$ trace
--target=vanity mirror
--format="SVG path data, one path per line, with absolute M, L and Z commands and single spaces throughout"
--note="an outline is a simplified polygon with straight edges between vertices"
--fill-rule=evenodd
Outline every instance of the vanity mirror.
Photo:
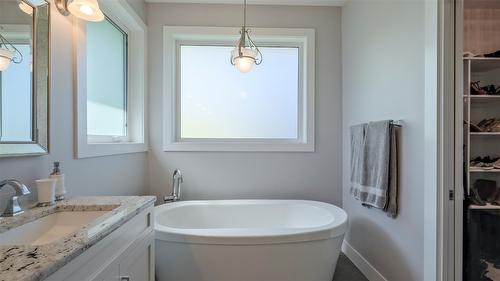
M 0 157 L 39 155 L 48 153 L 49 135 L 49 3 L 43 0 L 1 0 L 0 5 Z

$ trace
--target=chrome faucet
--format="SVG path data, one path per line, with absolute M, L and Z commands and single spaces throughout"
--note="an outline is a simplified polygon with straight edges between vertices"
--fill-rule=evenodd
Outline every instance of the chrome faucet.
M 2 215 L 0 216 L 5 217 L 10 217 L 18 215 L 24 212 L 24 211 L 21 207 L 17 199 L 21 196 L 26 195 L 31 193 L 27 187 L 19 181 L 13 179 L 9 179 L 7 180 L 0 181 L 0 189 L 7 185 L 13 187 L 15 191 L 15 195 L 14 195 L 10 198 L 6 208 Z
M 172 179 L 172 191 L 171 195 L 167 196 L 165 196 L 164 201 L 165 203 L 170 202 L 175 202 L 179 200 L 180 200 L 181 183 L 183 183 L 183 178 L 180 170 L 176 169 L 173 174 Z

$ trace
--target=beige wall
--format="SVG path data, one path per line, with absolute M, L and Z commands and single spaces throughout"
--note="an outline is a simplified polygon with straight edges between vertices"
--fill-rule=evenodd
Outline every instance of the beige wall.
M 170 175 L 176 167 L 183 171 L 184 179 L 183 195 L 188 199 L 261 198 L 295 198 L 320 200 L 340 205 L 342 200 L 341 177 L 341 53 L 340 35 L 341 8 L 324 7 L 250 6 L 248 10 L 248 21 L 250 26 L 286 28 L 315 28 L 316 35 L 316 153 L 280 153 L 194 152 L 162 152 L 162 124 L 163 76 L 162 29 L 164 25 L 217 26 L 237 26 L 241 24 L 242 18 L 241 5 L 154 4 L 147 4 L 147 17 L 149 28 L 149 61 L 150 117 L 150 136 L 151 152 L 149 156 L 149 169 L 151 192 L 162 196 L 170 191 Z
M 128 4 L 132 7 L 142 20 L 147 24 L 146 15 L 146 10 L 145 12 L 146 6 L 146 5 L 144 1 L 142 0 L 126 0 Z

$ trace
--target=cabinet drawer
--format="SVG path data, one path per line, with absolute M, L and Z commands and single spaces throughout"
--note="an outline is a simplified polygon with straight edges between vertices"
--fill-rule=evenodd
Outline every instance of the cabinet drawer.
M 119 279 L 120 274 L 119 269 L 119 264 L 115 263 L 112 264 L 107 267 L 109 268 L 107 268 L 96 276 L 93 281 L 122 281 L 120 280 Z
M 130 247 L 122 256 L 119 260 L 119 269 L 122 280 L 133 281 L 154 281 L 154 235 L 152 231 L 151 233 L 139 239 L 138 243 Z

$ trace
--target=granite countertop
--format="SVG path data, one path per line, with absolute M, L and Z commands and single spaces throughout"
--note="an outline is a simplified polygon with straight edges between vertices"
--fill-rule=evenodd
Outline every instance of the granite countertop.
M 0 281 L 32 281 L 43 280 L 81 254 L 97 242 L 132 218 L 141 211 L 154 204 L 156 197 L 150 196 L 104 196 L 100 197 L 81 197 L 60 201 L 53 206 L 32 208 L 27 210 L 22 214 L 15 217 L 4 218 L 0 216 L 0 236 L 5 232 L 16 227 L 53 213 L 65 211 L 110 211 L 110 212 L 61 239 L 49 244 L 41 245 L 28 245 L 0 246 Z

